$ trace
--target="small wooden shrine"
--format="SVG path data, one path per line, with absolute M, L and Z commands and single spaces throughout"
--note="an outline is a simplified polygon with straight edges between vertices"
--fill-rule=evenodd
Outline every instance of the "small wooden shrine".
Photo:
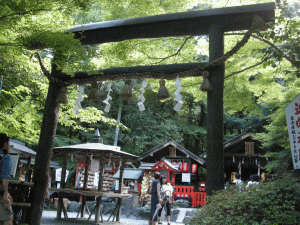
M 163 143 L 157 146 L 140 156 L 140 165 L 139 169 L 143 169 L 145 173 L 143 181 L 139 186 L 139 192 L 144 200 L 148 201 L 148 196 L 144 193 L 147 189 L 147 185 L 153 174 L 156 171 L 160 172 L 162 176 L 167 178 L 167 180 L 174 188 L 173 196 L 172 200 L 183 199 L 190 201 L 192 207 L 203 206 L 206 202 L 206 196 L 205 187 L 201 189 L 201 184 L 205 184 L 199 174 L 200 170 L 199 167 L 205 168 L 205 160 L 202 158 L 197 156 L 170 138 Z
M 106 165 L 114 164 L 119 166 L 120 170 L 120 181 L 122 181 L 125 164 L 127 162 L 135 162 L 139 159 L 137 156 L 121 151 L 120 147 L 107 145 L 104 145 L 102 139 L 100 139 L 99 131 L 97 130 L 91 143 L 82 144 L 53 148 L 53 154 L 57 156 L 61 156 L 63 160 L 61 179 L 61 188 L 57 189 L 51 189 L 52 192 L 58 192 L 59 196 L 57 212 L 57 219 L 61 219 L 61 214 L 63 211 L 65 219 L 69 219 L 67 213 L 66 209 L 63 203 L 63 198 L 65 193 L 73 195 L 82 195 L 82 204 L 76 219 L 85 222 L 90 221 L 92 215 L 95 211 L 95 217 L 94 224 L 104 223 L 101 208 L 102 197 L 113 197 L 119 199 L 116 207 L 111 214 L 108 221 L 112 218 L 113 222 L 115 218 L 117 222 L 120 222 L 120 210 L 122 202 L 122 199 L 130 197 L 130 194 L 122 194 L 122 182 L 119 183 L 119 193 L 109 192 L 109 188 L 105 188 L 105 176 L 104 169 Z M 82 171 L 83 179 L 83 184 L 81 189 L 65 189 L 65 176 L 68 158 L 75 158 L 86 161 L 84 171 Z M 86 202 L 86 196 L 92 196 L 96 197 L 96 207 L 90 212 L 87 207 Z M 99 170 L 97 189 L 94 189 L 94 186 L 89 185 L 89 176 L 97 174 Z M 97 161 L 99 169 L 92 174 L 90 170 L 93 161 Z M 87 219 L 83 218 L 87 209 L 89 216 Z M 80 218 L 78 219 L 79 214 L 81 214 Z
M 250 132 L 246 132 L 224 143 L 224 156 L 225 168 L 226 180 L 231 180 L 231 181 L 235 180 L 234 175 L 236 173 L 240 173 L 243 180 L 249 180 L 250 175 L 256 174 L 261 175 L 262 169 L 267 163 L 267 158 L 264 156 L 266 152 L 265 150 L 261 148 L 261 144 L 260 141 L 254 139 L 254 133 Z
M 189 185 L 194 184 L 196 187 L 200 180 L 200 176 L 198 176 L 198 169 L 201 167 L 205 168 L 205 160 L 202 158 L 197 156 L 173 140 L 174 139 L 169 138 L 163 143 L 157 146 L 140 156 L 141 166 L 140 164 L 140 169 L 156 171 L 161 171 L 162 176 L 166 176 L 168 181 L 173 185 L 183 185 L 181 184 Z M 183 181 L 182 178 L 184 176 L 188 176 L 191 178 Z
M 243 133 L 228 141 L 224 142 L 223 148 L 224 152 L 225 174 L 226 178 L 224 180 L 232 182 L 235 180 L 235 174 L 237 173 L 241 174 L 242 180 L 249 180 L 250 175 L 256 174 L 260 175 L 263 171 L 263 167 L 267 164 L 267 158 L 264 156 L 266 152 L 265 150 L 261 148 L 261 144 L 259 140 L 254 139 L 254 132 L 248 131 Z M 206 156 L 204 153 L 203 157 L 206 158 Z

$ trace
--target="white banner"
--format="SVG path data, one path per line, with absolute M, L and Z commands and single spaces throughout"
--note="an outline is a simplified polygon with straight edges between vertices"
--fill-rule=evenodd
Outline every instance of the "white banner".
M 61 178 L 62 168 L 58 168 L 60 169 L 56 169 L 56 172 L 55 181 L 61 181 Z M 68 177 L 69 172 L 70 171 L 66 170 L 65 182 L 66 182 Z
M 99 179 L 99 172 L 95 172 L 94 181 L 94 186 L 95 188 L 98 187 Z
M 294 168 L 295 169 L 300 169 L 300 161 L 299 157 L 300 149 L 300 93 L 285 109 L 286 117 L 288 128 L 291 149 Z
M 182 182 L 191 182 L 191 174 L 189 173 L 182 173 Z

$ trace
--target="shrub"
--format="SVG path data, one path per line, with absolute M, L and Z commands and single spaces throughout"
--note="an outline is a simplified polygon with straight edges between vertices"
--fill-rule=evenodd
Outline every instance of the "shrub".
M 273 224 L 299 224 L 300 218 L 300 190 L 299 179 L 289 176 L 287 177 L 265 183 L 258 188 L 254 187 L 239 192 L 235 187 L 228 190 L 220 191 L 216 193 L 212 196 L 207 198 L 207 204 L 200 209 L 198 209 L 191 219 L 185 223 L 192 225 L 207 224 Z

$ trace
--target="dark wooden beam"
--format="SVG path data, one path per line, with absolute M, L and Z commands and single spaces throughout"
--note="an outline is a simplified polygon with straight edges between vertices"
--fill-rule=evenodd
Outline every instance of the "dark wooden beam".
M 105 158 L 101 158 L 100 160 L 99 158 L 99 173 L 98 190 L 100 192 L 102 192 L 103 186 L 104 169 L 105 163 Z M 96 200 L 96 206 L 95 219 L 95 223 L 98 224 L 100 223 L 100 215 L 101 217 L 101 222 L 103 222 L 102 212 L 101 210 L 102 196 L 98 196 Z
M 154 38 L 175 36 L 202 35 L 208 35 L 211 25 L 216 23 L 220 23 L 224 32 L 231 31 L 246 30 L 250 28 L 254 14 L 257 15 L 264 19 L 265 22 L 269 22 L 273 21 L 275 16 L 274 11 L 275 7 L 275 3 L 265 3 L 263 4 L 259 4 L 233 7 L 221 8 L 205 10 L 184 12 L 180 13 L 168 14 L 152 16 L 136 18 L 124 19 L 81 25 L 67 31 L 67 33 L 74 33 L 76 38 L 81 39 L 81 43 L 84 45 L 100 44 L 110 42 L 117 42 L 131 39 L 144 38 Z
M 90 163 L 90 157 L 88 157 L 90 156 L 86 157 L 85 164 L 85 170 L 83 186 L 83 190 L 87 190 L 88 182 L 89 169 Z M 82 202 L 81 209 L 80 214 L 81 212 L 81 218 L 83 218 L 85 214 L 85 210 L 87 206 L 86 203 L 86 196 L 82 196 Z
M 63 157 L 62 171 L 61 174 L 60 188 L 64 188 L 66 187 L 66 183 L 65 182 L 67 166 L 68 152 L 64 152 Z M 61 213 L 63 209 L 64 206 L 63 199 L 65 195 L 66 194 L 62 192 L 60 193 L 59 194 L 58 204 L 57 213 L 57 219 L 61 219 Z M 63 215 L 66 217 L 66 214 Z
M 207 177 L 206 182 L 207 180 L 206 190 L 208 195 L 212 195 L 213 191 L 216 191 L 224 189 L 224 164 L 223 141 L 223 95 L 224 83 L 225 65 L 223 64 L 211 71 L 209 79 L 213 87 L 213 90 L 207 93 L 207 156 L 206 161 Z M 211 26 L 209 38 L 209 46 L 210 62 L 224 55 L 224 32 L 222 28 L 221 24 L 215 24 Z
M 37 154 L 36 154 L 34 170 L 33 177 L 34 186 L 30 194 L 30 198 L 32 201 L 32 209 L 30 221 L 31 221 L 30 225 L 37 225 L 41 224 L 42 213 L 44 206 L 44 201 L 47 188 L 49 171 L 50 164 L 56 131 L 58 121 L 59 117 L 59 113 L 60 103 L 57 102 L 58 97 L 61 92 L 62 87 L 54 83 L 50 82 L 48 90 L 48 93 L 45 105 L 43 119 L 39 141 Z
M 119 184 L 119 193 L 122 194 L 123 182 L 124 170 L 125 166 L 125 162 L 124 161 L 122 165 L 121 163 L 120 169 Z M 122 202 L 122 198 L 118 198 L 118 202 L 117 203 L 119 207 L 118 206 L 118 210 L 116 216 L 116 221 L 119 222 L 120 222 L 121 214 L 121 208 Z

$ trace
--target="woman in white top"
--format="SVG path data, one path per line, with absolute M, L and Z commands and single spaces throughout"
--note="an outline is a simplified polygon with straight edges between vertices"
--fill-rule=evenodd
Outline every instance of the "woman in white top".
M 246 188 L 253 186 L 260 186 L 261 184 L 259 181 L 259 177 L 256 173 L 255 175 L 251 175 L 250 178 L 250 180 L 246 186 Z
M 161 208 L 158 213 L 158 224 L 162 224 L 161 219 L 161 214 L 164 206 L 167 210 L 167 215 L 168 225 L 172 224 L 170 223 L 171 207 L 171 203 L 170 203 L 173 193 L 173 188 L 169 182 L 168 184 L 166 177 L 162 177 L 161 182 L 161 195 L 164 197 L 162 197 L 164 200 Z

